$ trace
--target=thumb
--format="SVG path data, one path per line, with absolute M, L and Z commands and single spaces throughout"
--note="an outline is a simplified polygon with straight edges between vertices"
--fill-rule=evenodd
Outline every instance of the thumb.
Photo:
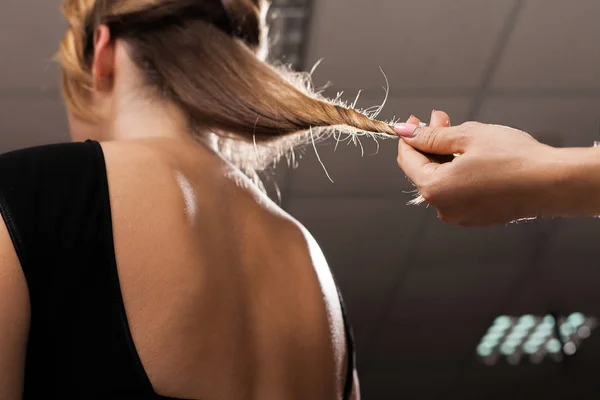
M 412 147 L 422 152 L 441 155 L 449 155 L 464 152 L 465 140 L 466 136 L 463 127 L 430 127 L 422 126 L 406 123 L 399 123 L 394 128 L 396 133 L 402 137 L 404 141 Z

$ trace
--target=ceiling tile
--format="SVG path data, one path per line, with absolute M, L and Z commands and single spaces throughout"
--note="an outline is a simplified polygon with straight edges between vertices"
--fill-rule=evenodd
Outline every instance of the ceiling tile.
M 529 266 L 533 256 L 533 244 L 544 232 L 543 225 L 536 221 L 510 225 L 503 227 L 479 228 L 463 228 L 441 223 L 432 212 L 428 217 L 426 226 L 410 257 L 415 267 L 410 270 L 395 301 L 393 316 L 478 316 L 494 318 L 495 314 L 505 312 L 508 307 L 517 304 L 520 311 L 541 308 L 545 313 L 547 304 L 547 297 L 527 291 L 520 294 L 519 290 L 523 285 L 523 270 Z
M 600 140 L 600 98 L 490 98 L 484 101 L 480 114 L 476 118 L 482 122 L 495 123 L 521 129 L 544 141 L 548 141 L 550 145 L 567 146 L 592 146 L 595 140 Z
M 556 364 L 552 370 L 546 373 L 538 372 L 540 365 L 534 365 L 535 373 L 531 374 L 525 372 L 519 367 L 509 366 L 515 371 L 510 380 L 496 374 L 495 368 L 490 368 L 490 379 L 474 377 L 467 381 L 462 381 L 462 387 L 453 390 L 447 398 L 474 400 L 484 399 L 489 400 L 503 400 L 507 399 L 516 400 L 547 399 L 592 399 L 598 396 L 585 396 L 580 392 L 582 379 L 578 379 L 579 387 L 575 387 L 568 375 L 562 373 L 561 364 Z
M 506 306 L 508 297 L 521 278 L 521 271 L 531 256 L 531 243 L 538 231 L 533 223 L 490 228 L 468 229 L 443 224 L 430 214 L 427 219 L 427 225 L 409 257 L 410 262 L 413 267 L 407 274 L 394 301 L 392 317 L 441 317 L 445 316 L 460 317 L 475 316 L 492 318 Z
M 54 0 L 50 1 L 26 0 L 1 0 L 0 5 L 0 25 L 3 29 L 0 38 L 0 54 L 2 54 L 2 73 L 0 77 L 0 91 L 4 88 L 27 88 L 33 90 L 42 90 L 49 87 L 58 87 L 58 70 L 52 59 L 59 46 L 59 41 L 64 31 L 66 25 L 60 13 L 60 1 Z
M 600 257 L 600 248 L 598 245 L 600 237 L 600 218 L 574 218 L 572 219 L 560 219 L 553 232 L 552 242 L 547 251 L 547 261 L 549 265 L 558 266 L 562 264 L 573 264 L 596 266 L 597 262 Z M 598 268 L 598 273 L 600 273 L 600 268 Z
M 597 42 L 600 35 L 600 25 L 598 21 L 600 14 L 600 1 L 566 1 L 526 0 L 517 26 L 511 38 L 492 85 L 493 89 L 554 88 L 600 88 L 600 47 Z
M 409 317 L 417 317 L 426 315 L 432 318 L 453 316 L 452 317 L 462 318 L 471 316 L 482 317 L 490 316 L 495 314 L 505 302 L 505 298 L 511 285 L 507 283 L 497 283 L 486 288 L 480 288 L 475 295 L 473 291 L 467 293 L 455 292 L 453 296 L 436 296 L 426 297 L 422 295 L 401 295 L 395 301 L 393 314 Z
M 377 348 L 373 353 L 375 357 L 372 361 L 372 365 L 391 365 L 395 363 L 399 365 L 428 363 L 436 363 L 440 365 L 459 361 L 470 355 L 475 355 L 476 346 L 481 338 L 481 334 L 487 327 L 488 321 L 484 319 L 462 318 L 454 318 L 450 316 L 431 316 L 414 318 L 399 316 L 389 320 L 382 330 L 377 342 L 372 344 Z
M 471 264 L 449 263 L 439 268 L 412 268 L 405 278 L 402 291 L 399 295 L 400 298 L 423 299 L 441 299 L 450 302 L 454 299 L 464 297 L 485 299 L 491 294 L 496 295 L 504 293 L 508 287 L 518 276 L 521 265 L 508 265 L 504 262 L 494 260 L 490 258 L 485 262 Z
M 305 154 L 291 178 L 291 196 L 307 196 L 394 195 L 399 196 L 399 201 L 406 202 L 413 197 L 403 192 L 415 190 L 397 165 L 397 139 L 379 139 L 379 146 L 371 139 L 362 137 L 363 151 L 358 143 L 348 142 L 340 142 L 336 148 L 336 140 L 330 139 L 317 145 L 317 151 L 323 165 L 319 162 L 312 145 L 304 149 Z M 392 118 L 394 113 L 404 120 L 413 114 L 428 122 L 432 109 L 446 110 L 456 124 L 463 122 L 471 99 L 465 98 L 437 98 L 421 99 L 393 98 L 388 101 L 382 114 L 382 119 Z M 381 103 L 382 99 L 364 98 L 359 106 L 366 107 Z M 327 172 L 333 181 L 328 180 Z
M 597 244 L 592 248 L 588 248 L 584 253 L 573 252 L 573 247 L 557 244 L 558 240 L 550 245 L 539 273 L 533 283 L 540 288 L 543 292 L 548 304 L 556 310 L 565 313 L 577 311 L 600 317 L 600 290 L 598 290 L 598 282 L 600 282 L 600 270 L 597 265 L 600 254 Z M 570 241 L 579 234 L 574 233 Z M 596 242 L 599 235 L 595 234 Z
M 353 322 L 359 342 L 369 336 L 374 323 L 378 321 L 383 309 L 389 301 L 395 285 L 406 266 L 403 261 L 408 247 L 411 246 L 412 234 L 423 218 L 422 210 L 416 209 L 409 211 L 403 204 L 391 199 L 292 199 L 287 210 L 310 230 L 322 248 L 341 288 Z
M 521 271 L 521 275 L 510 284 L 496 309 L 496 313 L 490 316 L 490 322 L 496 317 L 500 315 L 511 315 L 515 316 L 528 314 L 541 315 L 554 311 L 556 304 L 551 294 L 547 292 L 546 287 L 541 276 L 541 272 L 528 273 L 527 269 L 532 267 L 526 264 Z
M 576 268 L 571 269 L 570 274 L 566 268 L 562 271 L 553 271 L 548 273 L 548 277 L 544 278 L 546 290 L 545 293 L 546 298 L 547 310 L 556 309 L 568 315 L 573 312 L 581 312 L 585 314 L 600 318 L 600 294 L 598 288 L 598 282 L 600 282 L 600 278 L 598 273 L 589 273 L 593 268 L 582 269 Z
M 510 365 L 503 361 L 493 366 L 489 366 L 483 365 L 474 358 L 466 367 L 461 377 L 463 383 L 476 389 L 473 394 L 477 393 L 478 397 L 472 398 L 489 398 L 489 396 L 494 396 L 493 398 L 514 398 L 523 399 L 540 398 L 530 393 L 523 393 L 524 386 L 529 386 L 529 389 L 535 388 L 544 388 L 543 384 L 545 380 L 554 380 L 559 378 L 561 369 L 564 365 L 549 361 L 539 364 L 532 364 L 528 360 L 524 360 L 518 365 Z M 500 391 L 504 396 L 495 396 Z
M 545 233 L 545 238 L 531 243 L 532 249 L 537 248 L 536 254 L 531 252 L 529 262 L 525 262 L 509 292 L 501 312 L 506 314 L 517 315 L 529 313 L 540 314 L 551 312 L 566 314 L 576 311 L 597 315 L 600 311 L 600 293 L 596 282 L 600 282 L 600 272 L 595 261 L 600 255 L 597 244 L 591 242 L 599 236 L 591 230 L 598 227 L 599 221 L 591 219 L 554 220 L 554 225 Z
M 421 269 L 426 268 L 444 269 L 459 267 L 463 264 L 475 267 L 479 265 L 484 271 L 488 264 L 492 265 L 503 264 L 506 268 L 513 269 L 521 265 L 527 255 L 531 245 L 530 241 L 539 232 L 537 222 L 532 221 L 496 227 L 478 228 L 467 228 L 441 223 L 432 209 L 428 215 L 426 228 L 413 251 L 414 260 L 418 262 Z
M 315 14 L 313 18 L 313 29 L 309 44 L 309 64 L 325 57 L 315 76 L 317 82 L 321 84 L 330 80 L 339 88 L 375 88 L 385 84 L 379 66 L 385 72 L 393 88 L 426 87 L 474 87 L 478 85 L 514 0 L 481 1 L 477 0 L 429 0 L 409 1 L 371 0 L 367 2 L 359 0 L 328 0 L 315 2 Z
M 20 97 L 8 98 L 0 97 L 0 132 L 2 132 L 2 139 L 0 143 L 0 152 L 4 152 L 25 147 L 56 142 L 64 142 L 69 140 L 69 135 L 64 108 L 59 99 L 40 97 Z
M 410 366 L 402 365 L 402 355 L 398 353 L 394 363 L 387 365 L 373 365 L 361 378 L 361 393 L 364 399 L 419 399 L 424 400 L 444 398 L 444 389 L 452 384 L 457 378 L 459 371 L 459 365 L 438 362 L 424 365 L 414 364 Z

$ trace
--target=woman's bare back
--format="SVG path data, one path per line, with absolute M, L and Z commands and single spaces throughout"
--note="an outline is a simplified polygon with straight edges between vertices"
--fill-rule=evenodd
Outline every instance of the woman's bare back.
M 208 400 L 215 399 L 340 399 L 346 376 L 347 359 L 343 320 L 336 288 L 324 258 L 315 242 L 303 228 L 251 187 L 244 187 L 245 178 L 230 168 L 207 148 L 168 139 L 145 139 L 104 143 L 110 191 L 116 256 L 124 301 L 135 345 L 156 392 L 167 396 Z

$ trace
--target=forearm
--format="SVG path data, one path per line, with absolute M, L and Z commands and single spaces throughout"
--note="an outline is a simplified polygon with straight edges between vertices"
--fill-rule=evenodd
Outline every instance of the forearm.
M 545 174 L 549 183 L 547 195 L 542 194 L 544 214 L 548 216 L 565 217 L 590 216 L 600 216 L 600 148 L 593 148 L 567 148 L 555 150 L 553 159 L 549 160 L 549 164 Z

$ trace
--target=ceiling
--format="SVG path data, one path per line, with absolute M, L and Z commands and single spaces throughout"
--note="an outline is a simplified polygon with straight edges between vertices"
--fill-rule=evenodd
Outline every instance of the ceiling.
M 310 148 L 295 170 L 281 167 L 274 173 L 282 194 L 282 206 L 309 228 L 322 246 L 344 294 L 354 326 L 358 349 L 358 364 L 364 399 L 531 399 L 599 398 L 600 388 L 593 372 L 600 370 L 600 330 L 593 334 L 567 363 L 554 363 L 484 366 L 475 358 L 475 348 L 496 315 L 544 314 L 551 311 L 564 315 L 577 311 L 600 317 L 600 219 L 544 220 L 486 229 L 466 229 L 441 224 L 432 208 L 407 206 L 412 188 L 397 166 L 394 140 L 378 143 L 364 141 L 364 157 L 359 146 L 325 142 L 317 147 L 332 182 Z M 455 125 L 469 119 L 518 127 L 556 146 L 590 146 L 600 135 L 600 2 L 594 0 L 371 0 L 315 0 L 303 47 L 305 68 L 324 58 L 314 75 L 317 86 L 332 81 L 334 93 L 342 90 L 350 101 L 363 89 L 359 107 L 381 104 L 385 96 L 383 70 L 390 83 L 390 93 L 381 118 L 417 116 L 427 120 L 432 108 L 448 111 Z M 57 9 L 60 1 L 2 0 L 0 7 L 2 70 L 0 85 L 0 152 L 38 144 L 69 140 L 57 86 L 57 71 L 50 59 L 64 26 Z

